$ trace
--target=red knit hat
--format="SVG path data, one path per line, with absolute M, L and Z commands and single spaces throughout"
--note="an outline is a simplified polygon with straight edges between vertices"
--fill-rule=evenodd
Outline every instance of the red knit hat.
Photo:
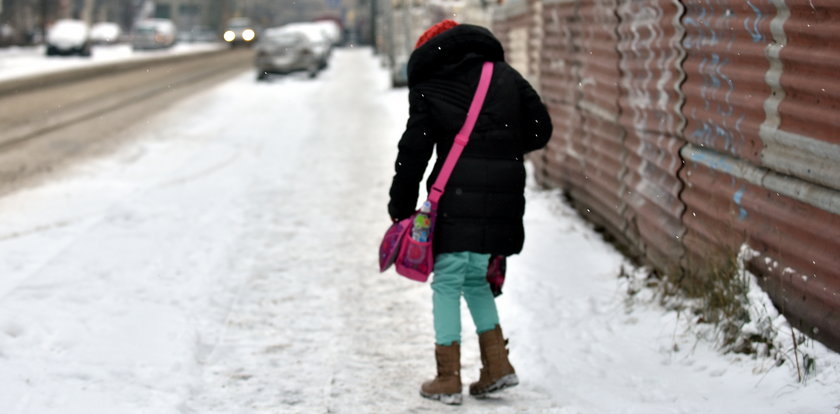
M 430 39 L 439 34 L 458 25 L 458 23 L 450 19 L 446 19 L 432 26 L 423 33 L 416 42 L 415 49 L 420 47 Z

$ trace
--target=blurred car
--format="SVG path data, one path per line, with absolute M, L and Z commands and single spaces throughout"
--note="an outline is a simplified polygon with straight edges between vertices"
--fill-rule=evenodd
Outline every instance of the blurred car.
M 19 37 L 15 28 L 9 24 L 5 23 L 0 23 L 0 46 L 4 46 L 16 44 L 19 42 L 18 37 Z
M 335 21 L 331 20 L 320 20 L 313 22 L 313 25 L 321 29 L 321 30 L 330 42 L 332 46 L 337 46 L 343 43 L 342 33 L 342 29 L 340 25 Z
M 61 55 L 78 55 L 87 57 L 91 55 L 90 40 L 90 30 L 87 24 L 79 20 L 66 19 L 55 22 L 49 29 L 47 35 L 46 56 Z
M 247 18 L 234 18 L 229 20 L 226 28 L 223 34 L 223 40 L 233 47 L 242 46 L 248 46 L 254 43 L 257 39 L 257 27 Z
M 307 41 L 309 48 L 315 56 L 320 70 L 326 67 L 333 48 L 333 41 L 324 27 L 324 26 L 317 22 L 298 22 L 285 25 L 276 30 L 282 32 L 291 33 L 295 33 L 303 35 Z
M 135 28 L 132 38 L 132 48 L 138 50 L 168 48 L 175 44 L 177 32 L 174 23 L 168 19 L 154 18 L 156 19 L 148 19 L 140 21 Z
M 118 42 L 122 33 L 120 26 L 116 23 L 110 22 L 100 22 L 92 25 L 90 32 L 90 41 L 94 44 L 113 44 Z
M 257 80 L 263 80 L 274 74 L 284 74 L 299 71 L 306 71 L 310 77 L 315 77 L 321 68 L 320 59 L 315 47 L 307 36 L 300 32 L 284 30 L 284 28 L 273 28 L 265 31 L 256 47 L 255 65 L 257 70 Z

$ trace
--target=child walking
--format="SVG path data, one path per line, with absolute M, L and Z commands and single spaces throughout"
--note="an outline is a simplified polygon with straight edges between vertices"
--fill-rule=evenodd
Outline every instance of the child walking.
M 434 182 L 462 124 L 477 86 L 482 65 L 489 61 L 495 65 L 488 93 L 470 139 L 454 169 L 439 203 L 434 236 L 435 259 L 432 284 L 432 294 L 437 375 L 433 380 L 423 383 L 420 390 L 422 396 L 449 404 L 462 403 L 460 368 L 461 318 L 460 301 L 463 295 L 478 333 L 482 365 L 479 380 L 469 385 L 469 394 L 477 398 L 518 384 L 518 378 L 510 362 L 493 294 L 485 276 L 491 256 L 507 256 L 521 252 L 524 240 L 523 226 L 525 177 L 524 154 L 545 146 L 553 132 L 550 117 L 539 96 L 524 78 L 504 61 L 504 51 L 499 41 L 486 28 L 445 20 L 428 29 L 418 40 L 408 64 L 409 102 L 409 120 L 399 143 L 388 208 L 392 221 L 407 218 L 415 211 L 420 183 L 434 150 L 437 156 L 427 186 Z

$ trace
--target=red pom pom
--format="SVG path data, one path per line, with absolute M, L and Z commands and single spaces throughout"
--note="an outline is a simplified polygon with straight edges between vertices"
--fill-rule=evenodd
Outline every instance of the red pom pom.
M 439 34 L 458 25 L 458 23 L 450 19 L 446 19 L 432 26 L 423 33 L 416 42 L 415 49 L 418 48 L 425 43 L 430 39 Z

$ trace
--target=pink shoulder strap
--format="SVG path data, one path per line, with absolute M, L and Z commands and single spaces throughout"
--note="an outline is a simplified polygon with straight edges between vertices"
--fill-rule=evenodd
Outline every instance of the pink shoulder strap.
M 492 77 L 493 69 L 493 62 L 485 62 L 483 65 L 480 80 L 474 96 L 467 114 L 466 120 L 460 131 L 456 134 L 453 145 L 449 152 L 441 169 L 432 187 L 428 198 L 432 203 L 437 204 L 441 196 L 453 170 L 464 148 L 467 144 L 484 102 L 489 85 Z

